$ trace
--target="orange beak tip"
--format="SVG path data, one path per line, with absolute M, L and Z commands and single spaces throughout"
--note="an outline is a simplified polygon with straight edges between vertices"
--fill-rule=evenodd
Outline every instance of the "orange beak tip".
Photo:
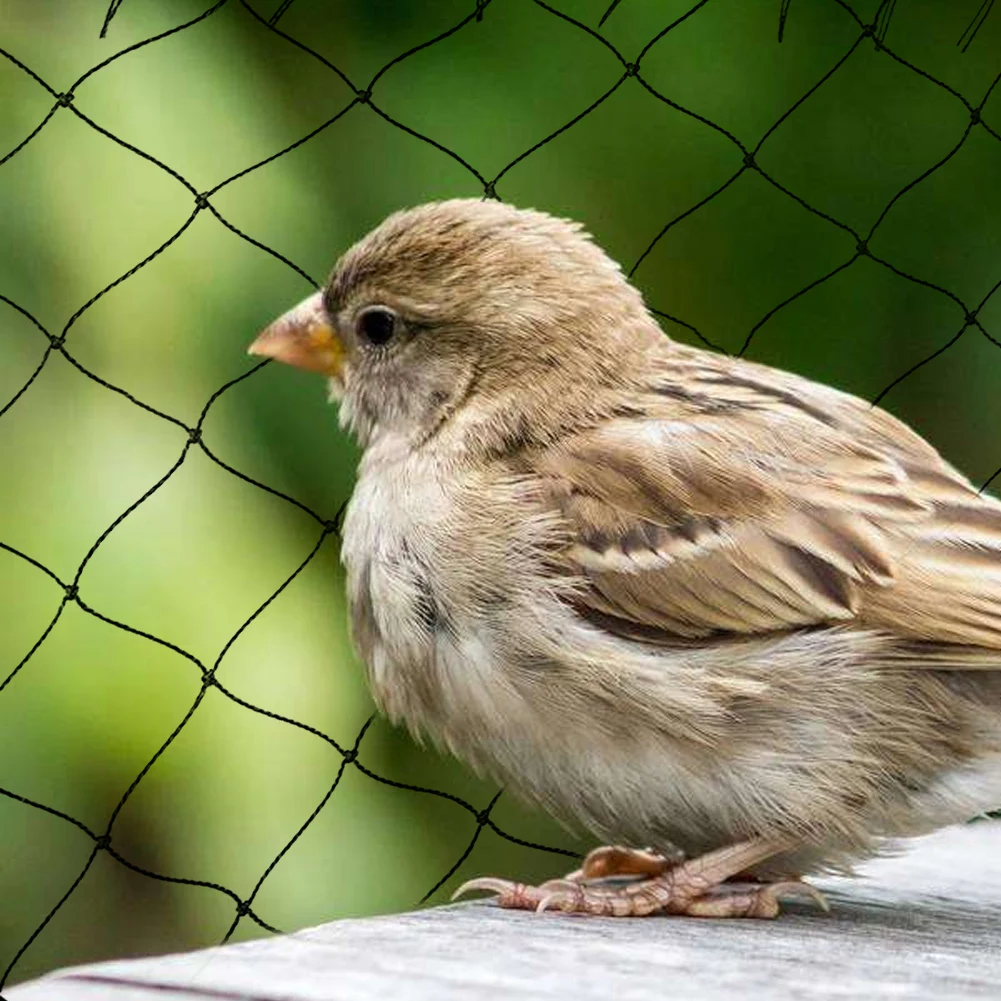
M 279 361 L 297 368 L 332 376 L 341 374 L 344 356 L 344 346 L 337 336 L 326 313 L 321 292 L 317 292 L 281 316 L 262 331 L 247 349 L 249 354 Z
M 248 355 L 255 356 L 263 356 L 267 354 L 263 349 L 262 343 L 263 335 L 261 335 L 250 344 L 246 350 Z

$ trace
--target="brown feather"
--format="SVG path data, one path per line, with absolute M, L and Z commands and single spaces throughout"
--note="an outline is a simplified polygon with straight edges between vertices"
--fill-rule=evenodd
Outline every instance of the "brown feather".
M 1001 648 L 1001 504 L 980 495 L 929 446 L 887 415 L 821 386 L 827 408 L 799 404 L 819 394 L 814 384 L 740 361 L 755 377 L 727 375 L 736 363 L 707 355 L 694 360 L 684 349 L 665 346 L 642 404 L 644 420 L 614 419 L 566 438 L 533 458 L 532 470 L 544 480 L 571 533 L 565 557 L 570 572 L 585 572 L 592 588 L 575 600 L 623 623 L 662 628 L 664 641 L 714 633 L 759 634 L 850 620 L 915 639 Z M 774 401 L 782 404 L 781 434 L 775 432 Z M 673 380 L 686 385 L 676 393 L 664 392 Z M 708 387 L 704 395 L 691 391 L 701 383 Z

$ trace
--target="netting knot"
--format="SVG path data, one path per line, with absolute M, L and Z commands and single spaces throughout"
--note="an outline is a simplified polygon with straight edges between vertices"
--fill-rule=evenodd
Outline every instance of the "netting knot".
M 868 24 L 864 26 L 863 33 L 863 37 L 872 37 L 876 34 L 877 27 L 875 24 Z
M 499 200 L 495 190 L 495 183 L 491 181 L 484 184 L 484 197 Z
M 353 763 L 357 760 L 358 752 L 357 748 L 353 748 L 343 752 L 343 761 L 345 765 Z
M 337 534 L 339 530 L 338 520 L 335 518 L 333 519 L 329 519 L 324 522 L 324 535 Z
M 198 193 L 195 197 L 195 202 L 197 210 L 204 210 L 208 208 L 210 204 L 206 193 Z
M 95 839 L 95 845 L 98 850 L 107 850 L 110 846 L 111 842 L 111 838 L 110 834 L 105 834 Z
M 639 70 L 639 63 L 625 63 L 625 72 L 627 77 L 636 76 Z
M 61 93 L 56 95 L 56 102 L 58 107 L 68 107 L 71 105 L 74 95 L 72 91 Z
M 982 120 L 980 109 L 976 108 L 971 113 L 971 122 L 973 125 L 980 124 Z
M 65 586 L 65 594 L 68 601 L 75 601 L 78 596 L 78 587 L 75 583 Z
M 977 310 L 976 310 L 966 312 L 965 317 L 965 325 L 969 327 L 975 325 L 977 321 Z
M 857 244 L 856 249 L 858 256 L 868 256 L 868 246 L 866 240 L 861 240 Z
M 57 336 L 50 336 L 50 342 L 53 348 L 57 350 L 61 349 L 65 342 L 65 334 L 61 334 Z
M 757 166 L 753 152 L 746 152 L 743 158 L 743 163 L 746 168 L 757 169 Z
M 193 444 L 201 443 L 202 437 L 202 432 L 199 427 L 189 428 L 188 435 L 188 441 Z
M 239 901 L 236 908 L 236 913 L 239 918 L 247 915 L 250 913 L 251 905 L 249 901 Z
M 370 102 L 372 94 L 370 88 L 363 91 L 357 92 L 356 98 L 359 103 L 366 104 Z
M 487 808 L 476 813 L 475 818 L 479 826 L 485 826 L 489 820 L 490 809 Z
M 483 13 L 490 0 L 477 0 L 476 7 L 476 21 L 481 22 L 483 18 Z
M 206 670 L 203 675 L 202 688 L 205 690 L 209 689 L 217 684 L 216 677 L 216 668 L 213 668 Z

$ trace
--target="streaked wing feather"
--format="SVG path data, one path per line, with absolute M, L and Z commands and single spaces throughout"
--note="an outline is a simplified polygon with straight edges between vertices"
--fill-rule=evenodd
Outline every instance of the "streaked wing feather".
M 758 634 L 853 621 L 923 643 L 947 645 L 928 658 L 929 666 L 1000 667 L 1001 617 L 1001 503 L 980 495 L 925 442 L 887 414 L 844 394 L 756 366 L 763 375 L 735 380 L 741 406 L 718 406 L 727 381 L 713 372 L 714 406 L 703 412 L 688 412 L 677 402 L 698 396 L 664 392 L 646 401 L 645 416 L 619 418 L 559 443 L 536 459 L 533 470 L 564 517 L 571 540 L 563 555 L 569 569 L 586 582 L 577 600 L 582 612 L 617 633 L 668 643 L 719 635 Z M 753 393 L 767 379 L 784 380 L 778 411 Z M 795 394 L 823 393 L 824 399 L 797 409 Z

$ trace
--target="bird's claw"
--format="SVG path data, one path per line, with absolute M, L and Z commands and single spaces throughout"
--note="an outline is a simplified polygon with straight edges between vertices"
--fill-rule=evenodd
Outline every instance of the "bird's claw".
M 462 884 L 451 896 L 452 902 L 469 892 L 479 890 L 494 893 L 497 904 L 504 908 L 535 909 L 544 897 L 542 888 L 494 877 L 487 876 L 472 879 Z
M 493 893 L 497 904 L 504 908 L 531 910 L 541 913 L 548 909 L 569 910 L 580 910 L 585 904 L 583 888 L 575 882 L 565 879 L 552 879 L 538 886 L 487 876 L 470 880 L 461 885 L 451 896 L 452 902 L 468 892 L 479 890 Z
M 471 891 L 482 890 L 495 894 L 496 904 L 502 908 L 528 910 L 540 913 L 551 911 L 610 916 L 639 916 L 660 910 L 672 914 L 696 917 L 717 917 L 774 918 L 780 913 L 780 900 L 796 897 L 814 902 L 827 914 L 831 909 L 825 896 L 813 886 L 800 880 L 789 880 L 758 885 L 723 883 L 699 895 L 681 892 L 655 906 L 644 900 L 627 894 L 616 888 L 587 884 L 567 879 L 554 879 L 537 886 L 491 877 L 480 877 L 463 883 L 452 895 L 452 901 Z
M 536 913 L 542 913 L 548 909 L 567 910 L 576 910 L 577 908 L 573 906 L 568 907 L 560 906 L 566 903 L 582 903 L 584 892 L 580 882 L 568 879 L 551 879 L 537 888 L 544 895 L 535 907 Z
M 452 895 L 453 900 L 474 889 L 495 893 L 498 906 L 540 912 L 549 910 L 614 917 L 643 916 L 659 913 L 697 917 L 775 918 L 780 912 L 780 899 L 796 896 L 809 899 L 825 911 L 829 911 L 827 900 L 817 889 L 798 879 L 747 882 L 733 877 L 745 875 L 750 865 L 775 852 L 777 846 L 767 842 L 749 841 L 718 849 L 687 862 L 674 862 L 662 856 L 615 847 L 592 853 L 578 872 L 534 886 L 488 876 L 467 881 Z
M 483 890 L 494 893 L 497 905 L 503 908 L 530 910 L 540 913 L 551 910 L 573 913 L 613 915 L 631 913 L 630 903 L 613 889 L 585 885 L 565 878 L 551 880 L 536 886 L 506 880 L 495 877 L 480 877 L 468 881 L 458 888 L 451 897 L 453 901 L 468 892 L 475 890 Z
M 826 913 L 830 913 L 831 908 L 829 902 L 824 894 L 814 886 L 802 880 L 790 880 L 766 885 L 762 888 L 762 892 L 767 894 L 777 900 L 796 897 L 813 902 Z

